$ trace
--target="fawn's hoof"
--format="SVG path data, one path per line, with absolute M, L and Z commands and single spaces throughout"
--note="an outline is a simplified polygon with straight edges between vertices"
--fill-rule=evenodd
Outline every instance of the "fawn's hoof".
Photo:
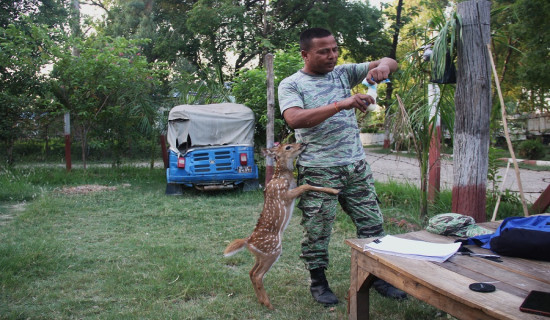
M 315 285 L 310 287 L 310 290 L 313 297 L 317 302 L 326 305 L 333 305 L 338 304 L 339 301 L 330 288 L 329 289 L 328 283 L 324 283 L 324 284 Z

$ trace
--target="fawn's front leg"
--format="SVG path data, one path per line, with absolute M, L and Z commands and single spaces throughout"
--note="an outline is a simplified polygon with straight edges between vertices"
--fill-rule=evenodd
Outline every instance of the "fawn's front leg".
M 335 195 L 339 193 L 340 191 L 336 189 L 324 187 L 318 187 L 312 186 L 308 184 L 304 184 L 288 191 L 287 196 L 292 199 L 298 197 L 303 193 L 307 191 L 311 191 L 322 192 Z

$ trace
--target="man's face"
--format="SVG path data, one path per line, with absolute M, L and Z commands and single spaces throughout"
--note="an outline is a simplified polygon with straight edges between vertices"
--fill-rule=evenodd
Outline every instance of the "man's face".
M 302 50 L 301 54 L 305 62 L 304 72 L 319 75 L 325 74 L 333 70 L 337 62 L 338 56 L 338 47 L 335 39 L 332 35 L 324 38 L 315 38 L 311 41 L 311 45 L 309 51 Z

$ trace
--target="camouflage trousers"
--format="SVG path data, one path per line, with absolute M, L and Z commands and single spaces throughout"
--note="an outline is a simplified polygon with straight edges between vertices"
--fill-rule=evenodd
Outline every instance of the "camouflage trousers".
M 314 186 L 331 187 L 342 191 L 337 195 L 333 195 L 317 192 L 306 192 L 301 197 L 298 207 L 303 212 L 301 224 L 304 229 L 304 238 L 301 245 L 302 252 L 300 257 L 304 262 L 308 270 L 319 268 L 327 268 L 329 263 L 328 247 L 337 210 L 337 206 L 339 202 L 342 208 L 349 216 L 356 227 L 358 238 L 363 238 L 383 235 L 383 219 L 374 186 L 374 181 L 370 167 L 364 159 L 350 165 L 324 168 L 316 167 L 306 167 L 298 166 L 298 184 L 309 184 Z

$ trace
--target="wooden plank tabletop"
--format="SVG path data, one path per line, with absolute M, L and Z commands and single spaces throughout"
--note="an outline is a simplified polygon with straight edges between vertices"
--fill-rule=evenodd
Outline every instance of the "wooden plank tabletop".
M 356 281 L 363 282 L 368 274 L 373 274 L 391 283 L 395 286 L 402 289 L 415 297 L 463 319 L 493 318 L 498 319 L 549 319 L 544 317 L 521 312 L 519 308 L 524 299 L 531 290 L 550 291 L 550 262 L 532 260 L 510 257 L 503 257 L 501 263 L 477 257 L 455 255 L 443 263 L 439 263 L 363 251 L 364 245 L 374 240 L 374 237 L 369 239 L 350 239 L 345 241 L 352 249 L 352 262 L 364 276 Z M 439 243 L 447 243 L 454 242 L 455 238 L 433 234 L 426 231 L 418 231 L 394 236 L 415 240 L 420 240 Z M 471 291 L 469 285 L 475 282 L 486 282 L 495 285 L 497 291 L 490 293 L 482 293 Z M 473 246 L 468 246 L 472 251 L 480 253 L 495 254 L 488 250 Z M 497 228 L 500 222 L 481 224 L 485 227 L 493 230 Z M 361 287 L 361 283 L 355 286 Z

